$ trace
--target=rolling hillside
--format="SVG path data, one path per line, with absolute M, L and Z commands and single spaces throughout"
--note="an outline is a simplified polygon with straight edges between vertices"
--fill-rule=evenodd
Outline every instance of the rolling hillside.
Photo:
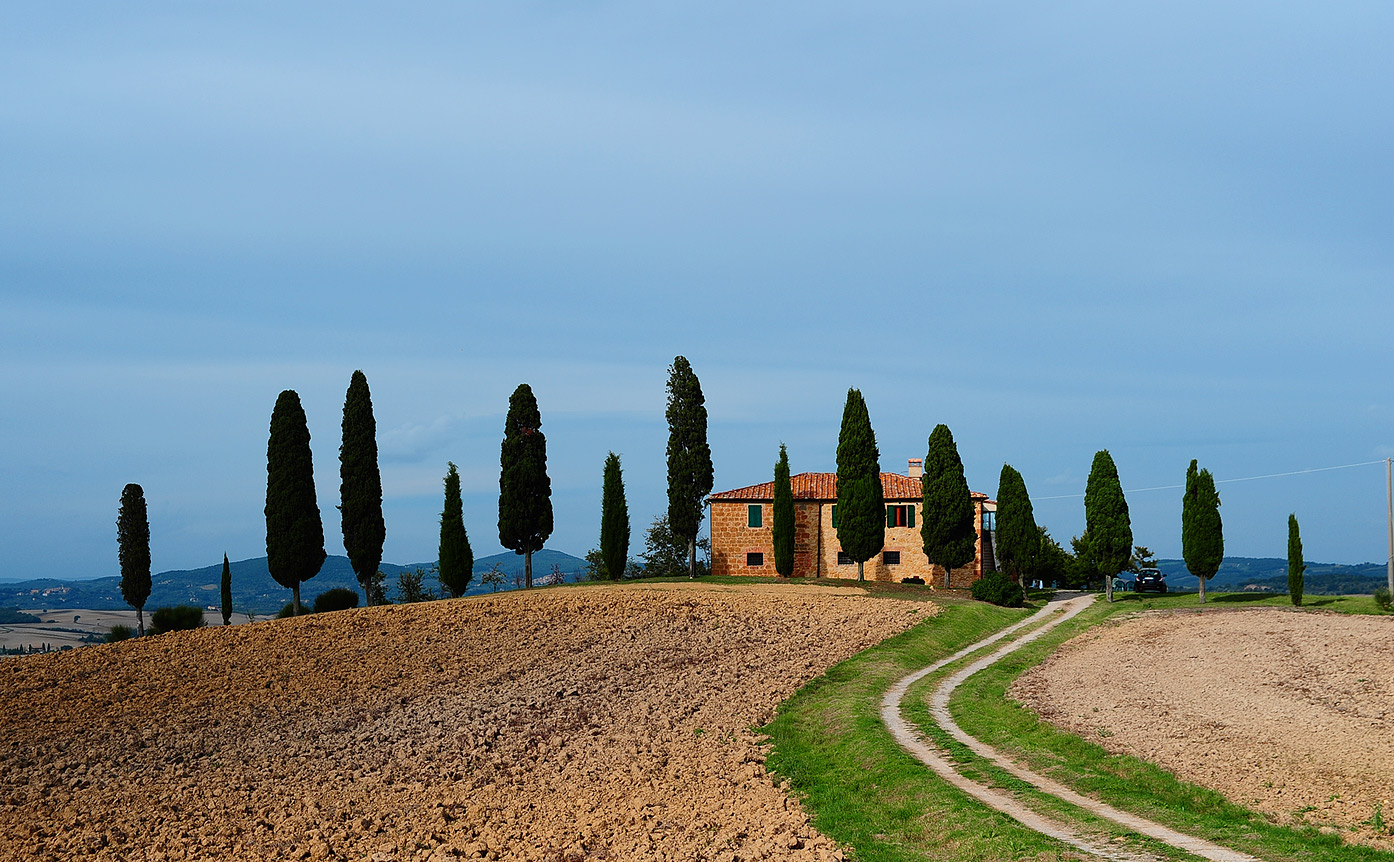
M 0 606 L 25 610 L 46 610 L 69 607 L 103 610 L 128 608 L 120 593 L 119 578 L 114 576 L 92 580 L 37 579 L 0 585 Z M 218 605 L 221 562 L 201 569 L 167 571 L 152 575 L 152 591 L 145 608 L 187 604 L 209 607 Z M 233 604 L 238 613 L 250 612 L 259 615 L 274 613 L 291 599 L 291 591 L 277 584 L 268 573 L 266 556 L 231 563 Z M 311 602 L 315 596 L 335 587 L 359 589 L 347 557 L 331 554 L 316 577 L 302 585 L 302 601 Z M 480 582 L 480 576 L 497 563 L 509 579 L 503 589 L 513 589 L 513 577 L 523 571 L 523 558 L 517 554 L 506 553 L 475 560 L 475 577 L 467 594 L 487 593 L 491 589 Z M 585 561 L 562 552 L 544 549 L 533 555 L 534 578 L 547 575 L 555 564 L 572 581 L 585 570 Z M 399 565 L 385 563 L 380 567 L 387 577 L 386 585 L 389 597 L 393 598 L 398 574 L 419 568 L 429 572 L 434 563 Z M 425 586 L 437 589 L 438 585 L 428 573 Z

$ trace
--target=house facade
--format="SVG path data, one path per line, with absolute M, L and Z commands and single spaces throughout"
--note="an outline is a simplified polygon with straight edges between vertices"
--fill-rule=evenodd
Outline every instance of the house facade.
M 773 553 L 773 481 L 709 495 L 712 571 L 714 575 L 776 576 Z M 888 515 L 884 548 L 863 565 L 866 579 L 897 582 L 916 576 L 941 589 L 946 586 L 943 567 L 926 562 L 920 531 L 922 520 L 922 461 L 911 458 L 907 474 L 881 473 L 881 481 Z M 791 476 L 795 521 L 795 548 L 793 578 L 857 578 L 857 565 L 841 550 L 836 529 L 836 473 L 803 473 Z M 975 560 L 951 572 L 947 586 L 963 589 L 994 568 L 993 537 L 996 504 L 984 494 L 972 492 L 977 532 Z

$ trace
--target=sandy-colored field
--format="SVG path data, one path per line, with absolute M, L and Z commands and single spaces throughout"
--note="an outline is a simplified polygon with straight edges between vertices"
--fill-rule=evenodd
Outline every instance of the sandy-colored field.
M 50 650 L 60 650 L 63 646 L 78 647 L 87 643 L 82 639 L 87 635 L 106 636 L 113 626 L 120 624 L 136 629 L 138 620 L 135 610 L 99 610 L 72 608 L 59 611 L 24 611 L 40 618 L 40 623 L 0 624 L 0 646 L 8 648 L 26 648 L 37 651 L 45 647 Z M 205 610 L 205 621 L 208 626 L 222 625 L 221 615 L 216 611 Z M 246 622 L 246 616 L 238 612 L 229 621 L 234 625 Z M 151 624 L 152 609 L 146 608 L 145 619 L 148 628 Z
M 0 663 L 0 858 L 83 859 L 451 859 L 840 859 L 840 853 L 768 778 L 752 727 L 768 720 L 775 705 L 824 668 L 936 612 L 934 605 L 864 597 L 858 590 L 814 587 L 718 588 L 677 585 L 550 590 L 402 607 L 369 609 L 181 633 Z
M 1374 828 L 1377 808 L 1386 826 L 1394 824 L 1394 618 L 1301 613 L 1273 609 L 1147 614 L 1093 629 L 1065 645 L 1045 663 L 1017 680 L 1010 693 L 1056 725 L 1095 741 L 1115 752 L 1128 753 L 1159 764 L 1185 780 L 1218 790 L 1236 802 L 1272 815 L 1281 822 L 1314 824 L 1364 843 L 1394 850 L 1394 834 Z

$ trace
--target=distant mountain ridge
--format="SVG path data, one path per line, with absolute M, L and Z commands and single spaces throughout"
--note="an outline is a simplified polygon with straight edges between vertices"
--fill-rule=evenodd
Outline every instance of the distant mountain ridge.
M 1304 593 L 1316 595 L 1364 594 L 1387 584 L 1387 563 L 1373 563 L 1353 564 L 1307 563 L 1304 579 Z M 1276 592 L 1287 592 L 1287 560 L 1282 558 L 1225 557 L 1216 575 L 1207 582 L 1207 589 L 1237 591 L 1251 585 L 1269 588 Z M 1170 590 L 1198 590 L 1198 579 L 1190 575 L 1183 560 L 1158 560 L 1158 567 L 1166 576 Z
M 119 576 L 87 580 L 36 579 L 0 585 L 0 606 L 25 610 L 50 610 L 67 607 L 100 610 L 123 609 L 129 607 L 121 596 Z M 222 563 L 192 570 L 171 570 L 152 575 L 152 590 L 144 608 L 148 611 L 164 606 L 190 604 L 207 608 L 219 606 Z M 234 610 L 239 614 L 250 612 L 258 615 L 273 614 L 291 599 L 291 592 L 271 579 L 265 556 L 230 563 Z M 302 602 L 308 603 L 326 590 L 343 587 L 362 593 L 346 556 L 329 555 L 317 576 L 301 585 Z M 508 578 L 502 589 L 511 589 L 525 567 L 522 555 L 503 553 L 475 560 L 474 577 L 466 593 L 472 595 L 491 591 L 480 578 L 496 564 Z M 533 553 L 534 580 L 545 577 L 556 567 L 571 581 L 586 570 L 586 561 L 563 552 L 545 549 Z M 420 568 L 429 573 L 435 562 L 404 565 L 381 564 L 389 599 L 394 596 L 398 574 Z M 439 591 L 439 584 L 428 574 L 424 586 Z

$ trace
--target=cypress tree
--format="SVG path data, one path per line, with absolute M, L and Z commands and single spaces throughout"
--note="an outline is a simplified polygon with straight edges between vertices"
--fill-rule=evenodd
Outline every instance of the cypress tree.
M 1107 600 L 1112 603 L 1112 582 L 1115 576 L 1127 567 L 1132 553 L 1132 534 L 1128 508 L 1114 462 L 1108 450 L 1100 450 L 1094 457 L 1086 487 L 1085 500 L 1086 529 L 1083 539 L 1088 552 L 1088 561 L 1095 574 L 1103 576 Z
M 502 446 L 498 527 L 501 545 L 525 557 L 525 588 L 532 587 L 532 553 L 542 548 L 553 529 L 550 480 L 546 471 L 546 440 L 540 429 L 541 419 L 535 396 L 528 384 L 520 384 L 510 398 Z
M 951 569 L 971 563 L 976 555 L 976 529 L 974 508 L 959 454 L 950 431 L 945 424 L 937 424 L 929 437 L 922 481 L 922 518 L 921 535 L 928 563 L 943 566 L 945 575 L 945 588 L 950 587 Z
M 617 581 L 622 578 L 627 567 L 631 528 L 625 495 L 620 457 L 611 451 L 606 458 L 603 470 L 603 476 L 600 550 L 605 572 L 611 580 Z
M 448 462 L 448 472 L 444 480 L 444 506 L 440 521 L 440 538 L 438 552 L 438 578 L 450 597 L 457 598 L 464 595 L 472 578 L 474 558 L 463 521 L 461 485 L 457 467 L 453 462 Z
M 1303 598 L 1305 566 L 1298 522 L 1294 514 L 1289 515 L 1288 528 L 1288 589 L 1291 601 L 1294 606 L 1301 606 Z
M 689 577 L 696 578 L 696 542 L 703 517 L 703 503 L 713 486 L 714 470 L 707 438 L 707 410 L 699 381 L 685 357 L 678 355 L 669 369 L 666 415 L 670 433 L 667 448 L 668 498 L 668 521 L 673 534 L 687 542 Z
M 229 625 L 233 609 L 233 602 L 231 588 L 231 576 L 230 565 L 227 555 L 224 555 L 220 584 L 221 612 L 224 626 Z
M 1024 480 L 1019 472 L 1008 464 L 1004 464 L 999 477 L 996 518 L 996 559 L 1001 569 L 1022 584 L 1027 577 L 1035 575 L 1042 553 L 1042 538 L 1040 529 L 1034 519 L 1034 512 Z
M 883 547 L 887 516 L 880 476 L 879 453 L 866 404 L 859 390 L 851 387 L 847 395 L 837 449 L 837 535 L 840 546 L 858 566 L 858 581 L 864 581 L 864 562 L 880 552 Z
M 301 615 L 300 584 L 317 575 L 326 557 L 322 522 L 315 491 L 310 436 L 304 411 L 297 393 L 286 389 L 278 397 L 271 419 L 267 459 L 268 480 L 266 507 L 268 570 L 277 583 L 293 591 L 294 614 Z
M 142 488 L 139 484 L 130 483 L 122 491 L 117 523 L 118 533 L 118 554 L 121 572 L 120 588 L 125 601 L 137 610 L 139 635 L 144 637 L 143 607 L 151 592 L 151 576 L 150 533 L 147 514 L 147 507 Z
M 1182 536 L 1183 556 L 1189 572 L 1198 578 L 1200 602 L 1206 603 L 1206 582 L 1216 574 L 1222 562 L 1224 549 L 1222 522 L 1218 509 L 1221 504 L 1210 472 L 1206 469 L 1197 470 L 1197 461 L 1193 458 L 1187 472 L 1182 514 Z
M 340 506 L 344 546 L 357 580 L 364 590 L 367 605 L 373 604 L 372 583 L 381 563 L 385 536 L 385 526 L 382 511 L 382 493 L 376 438 L 376 426 L 369 388 L 363 371 L 357 369 L 351 377 L 343 410 L 342 441 L 340 450 L 341 500 Z
M 795 515 L 787 448 L 781 442 L 779 457 L 774 469 L 772 535 L 774 563 L 777 574 L 782 577 L 788 577 L 793 574 L 795 553 Z

